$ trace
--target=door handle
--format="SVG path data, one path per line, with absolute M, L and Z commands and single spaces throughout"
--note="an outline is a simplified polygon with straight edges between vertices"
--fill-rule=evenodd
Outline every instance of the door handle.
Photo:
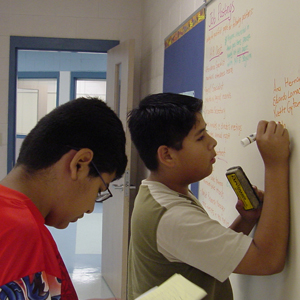
M 123 190 L 124 185 L 122 183 L 121 185 L 113 184 L 113 186 L 116 190 L 117 189 Z
M 124 184 L 119 184 L 121 185 L 116 184 L 112 184 L 115 189 L 118 189 L 123 191 L 124 187 Z M 130 185 L 129 189 L 136 189 L 136 186 Z

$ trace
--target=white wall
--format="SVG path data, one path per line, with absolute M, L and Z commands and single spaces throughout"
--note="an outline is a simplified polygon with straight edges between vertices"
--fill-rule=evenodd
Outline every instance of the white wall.
M 135 86 L 135 93 L 138 97 L 139 91 L 139 84 L 138 82 L 140 69 L 139 65 L 141 50 L 142 0 L 53 0 L 49 1 L 31 0 L 0 0 L 0 107 L 0 179 L 6 175 L 7 151 L 8 98 L 9 54 L 9 41 L 11 35 L 20 36 L 30 36 L 64 38 L 105 39 L 122 41 L 132 38 L 136 40 L 136 52 L 137 62 L 136 66 L 137 82 Z
M 66 38 L 111 39 L 123 41 L 133 37 L 136 41 L 136 75 L 135 90 L 136 100 L 148 94 L 162 91 L 163 77 L 164 39 L 195 11 L 203 4 L 203 0 L 87 0 L 53 0 L 49 1 L 31 0 L 0 0 L 0 132 L 0 179 L 6 175 L 7 148 L 8 98 L 9 54 L 9 39 L 11 35 Z
M 168 36 L 203 4 L 205 0 L 142 0 L 142 17 L 143 21 L 142 26 L 142 47 L 141 68 L 140 91 L 140 99 L 141 99 L 149 94 L 162 92 L 163 86 L 164 51 L 164 39 Z M 147 175 L 147 171 L 140 159 L 138 162 L 138 178 L 143 180 Z

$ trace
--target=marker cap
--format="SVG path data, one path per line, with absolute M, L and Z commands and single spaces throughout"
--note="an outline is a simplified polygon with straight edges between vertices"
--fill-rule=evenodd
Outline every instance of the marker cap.
M 250 144 L 256 140 L 256 133 L 254 133 L 241 140 L 241 143 L 244 147 Z

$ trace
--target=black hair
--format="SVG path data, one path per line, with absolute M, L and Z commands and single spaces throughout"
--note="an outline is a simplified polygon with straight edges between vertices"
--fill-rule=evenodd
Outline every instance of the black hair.
M 127 162 L 127 157 L 125 153 L 125 133 L 121 122 L 112 109 L 108 107 L 106 103 L 97 98 L 86 98 L 82 97 L 68 102 L 58 107 L 42 118 L 26 137 L 22 144 L 16 166 L 23 165 L 28 173 L 32 174 L 39 170 L 47 168 L 59 161 L 61 157 L 72 149 L 89 148 L 94 152 L 93 161 L 101 173 L 104 172 L 111 173 L 116 172 L 116 179 L 121 177 L 125 170 Z M 90 176 L 96 177 L 98 175 L 95 169 L 90 166 Z
M 202 109 L 202 100 L 197 98 L 179 94 L 169 93 L 159 93 L 150 95 L 146 97 L 140 102 L 138 107 L 129 112 L 128 117 L 128 124 L 130 131 L 132 140 L 136 147 L 141 158 L 149 170 L 153 171 L 158 169 L 157 152 L 158 148 L 163 145 L 179 150 L 182 148 L 182 141 L 188 134 L 197 120 L 196 115 L 197 112 L 201 113 Z

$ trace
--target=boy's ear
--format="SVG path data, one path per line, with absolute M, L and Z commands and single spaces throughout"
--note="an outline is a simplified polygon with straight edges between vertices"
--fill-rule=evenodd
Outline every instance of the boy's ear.
M 93 151 L 87 148 L 83 148 L 78 151 L 77 151 L 73 157 L 70 162 L 70 166 L 71 176 L 72 180 L 77 180 L 81 175 L 87 176 L 89 173 L 89 169 L 90 171 L 89 165 L 93 158 Z
M 164 145 L 163 145 L 158 148 L 157 153 L 159 163 L 160 163 L 164 165 L 169 167 L 173 167 L 175 164 L 174 157 L 172 149 Z

